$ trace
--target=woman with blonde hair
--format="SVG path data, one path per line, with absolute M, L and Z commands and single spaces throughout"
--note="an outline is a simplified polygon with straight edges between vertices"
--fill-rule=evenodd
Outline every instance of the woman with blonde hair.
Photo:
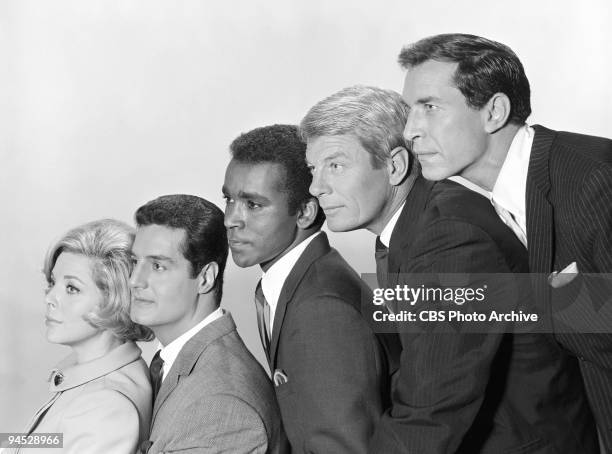
M 134 230 L 122 222 L 106 219 L 85 224 L 69 231 L 50 250 L 45 261 L 44 272 L 48 285 L 45 296 L 47 337 L 50 342 L 70 346 L 73 353 L 53 370 L 49 378 L 52 397 L 35 415 L 27 429 L 27 434 L 46 433 L 63 433 L 63 453 L 134 453 L 148 434 L 152 401 L 148 370 L 135 340 L 152 340 L 154 334 L 147 328 L 130 321 L 130 293 L 128 283 L 131 267 L 130 249 L 134 236 Z M 25 447 L 17 452 L 29 452 Z

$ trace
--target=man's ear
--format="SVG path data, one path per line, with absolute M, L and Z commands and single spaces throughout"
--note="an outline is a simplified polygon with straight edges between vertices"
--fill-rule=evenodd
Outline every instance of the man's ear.
M 317 199 L 313 197 L 310 197 L 307 202 L 303 203 L 301 208 L 299 209 L 297 218 L 296 223 L 298 227 L 303 230 L 310 228 L 315 220 L 320 209 Z
M 396 147 L 391 151 L 390 156 L 387 160 L 386 164 L 389 176 L 389 183 L 394 186 L 398 186 L 404 181 L 408 174 L 410 169 L 410 152 L 404 147 Z
M 484 128 L 487 133 L 492 134 L 504 127 L 507 123 L 510 117 L 511 109 L 511 104 L 507 95 L 503 93 L 495 93 L 481 110 L 484 116 Z
M 215 284 L 219 271 L 219 267 L 217 263 L 213 261 L 205 265 L 201 271 L 198 276 L 198 294 L 205 294 L 210 292 L 214 288 Z

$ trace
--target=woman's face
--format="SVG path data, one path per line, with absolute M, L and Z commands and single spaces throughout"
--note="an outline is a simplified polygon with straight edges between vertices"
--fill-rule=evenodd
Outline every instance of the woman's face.
M 83 317 L 94 309 L 102 300 L 104 296 L 95 283 L 92 276 L 92 261 L 83 255 L 66 252 L 62 252 L 57 259 L 54 267 L 51 272 L 51 280 L 45 296 L 46 308 L 46 314 L 47 338 L 49 342 L 62 344 L 74 347 L 85 345 L 103 331 L 91 325 Z

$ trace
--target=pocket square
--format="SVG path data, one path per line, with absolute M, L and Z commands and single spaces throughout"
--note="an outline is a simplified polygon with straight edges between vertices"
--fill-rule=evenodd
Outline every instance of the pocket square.
M 578 274 L 578 268 L 576 262 L 572 262 L 572 263 L 562 270 L 560 272 L 554 271 L 549 275 L 548 280 L 549 284 L 554 288 L 559 288 L 564 286 L 570 283 Z
M 288 382 L 288 378 L 286 374 L 282 370 L 278 369 L 277 368 L 274 372 L 273 377 L 273 381 L 275 386 L 277 387 Z

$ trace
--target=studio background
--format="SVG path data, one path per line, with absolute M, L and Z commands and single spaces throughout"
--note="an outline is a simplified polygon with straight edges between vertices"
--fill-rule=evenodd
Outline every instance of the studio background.
M 0 0 L 0 402 L 0 432 L 19 431 L 48 396 L 46 377 L 51 367 L 69 352 L 68 348 L 45 342 L 42 263 L 46 250 L 65 230 L 91 220 L 109 216 L 131 223 L 134 210 L 148 200 L 167 193 L 190 193 L 204 197 L 224 207 L 220 189 L 229 158 L 228 145 L 239 133 L 271 123 L 297 123 L 311 105 L 335 91 L 353 84 L 370 84 L 402 91 L 403 73 L 396 62 L 401 46 L 434 33 L 463 32 L 482 35 L 510 45 L 521 58 L 531 83 L 533 114 L 528 121 L 552 128 L 612 137 L 611 35 L 612 7 L 608 0 L 574 2 L 520 0 L 509 3 L 486 1 L 294 1 L 84 1 Z M 229 258 L 222 306 L 232 312 L 247 346 L 262 361 L 252 295 L 260 270 L 237 268 Z M 374 272 L 373 236 L 366 232 L 331 235 L 331 242 L 359 272 Z M 155 344 L 145 345 L 145 358 L 149 361 Z

